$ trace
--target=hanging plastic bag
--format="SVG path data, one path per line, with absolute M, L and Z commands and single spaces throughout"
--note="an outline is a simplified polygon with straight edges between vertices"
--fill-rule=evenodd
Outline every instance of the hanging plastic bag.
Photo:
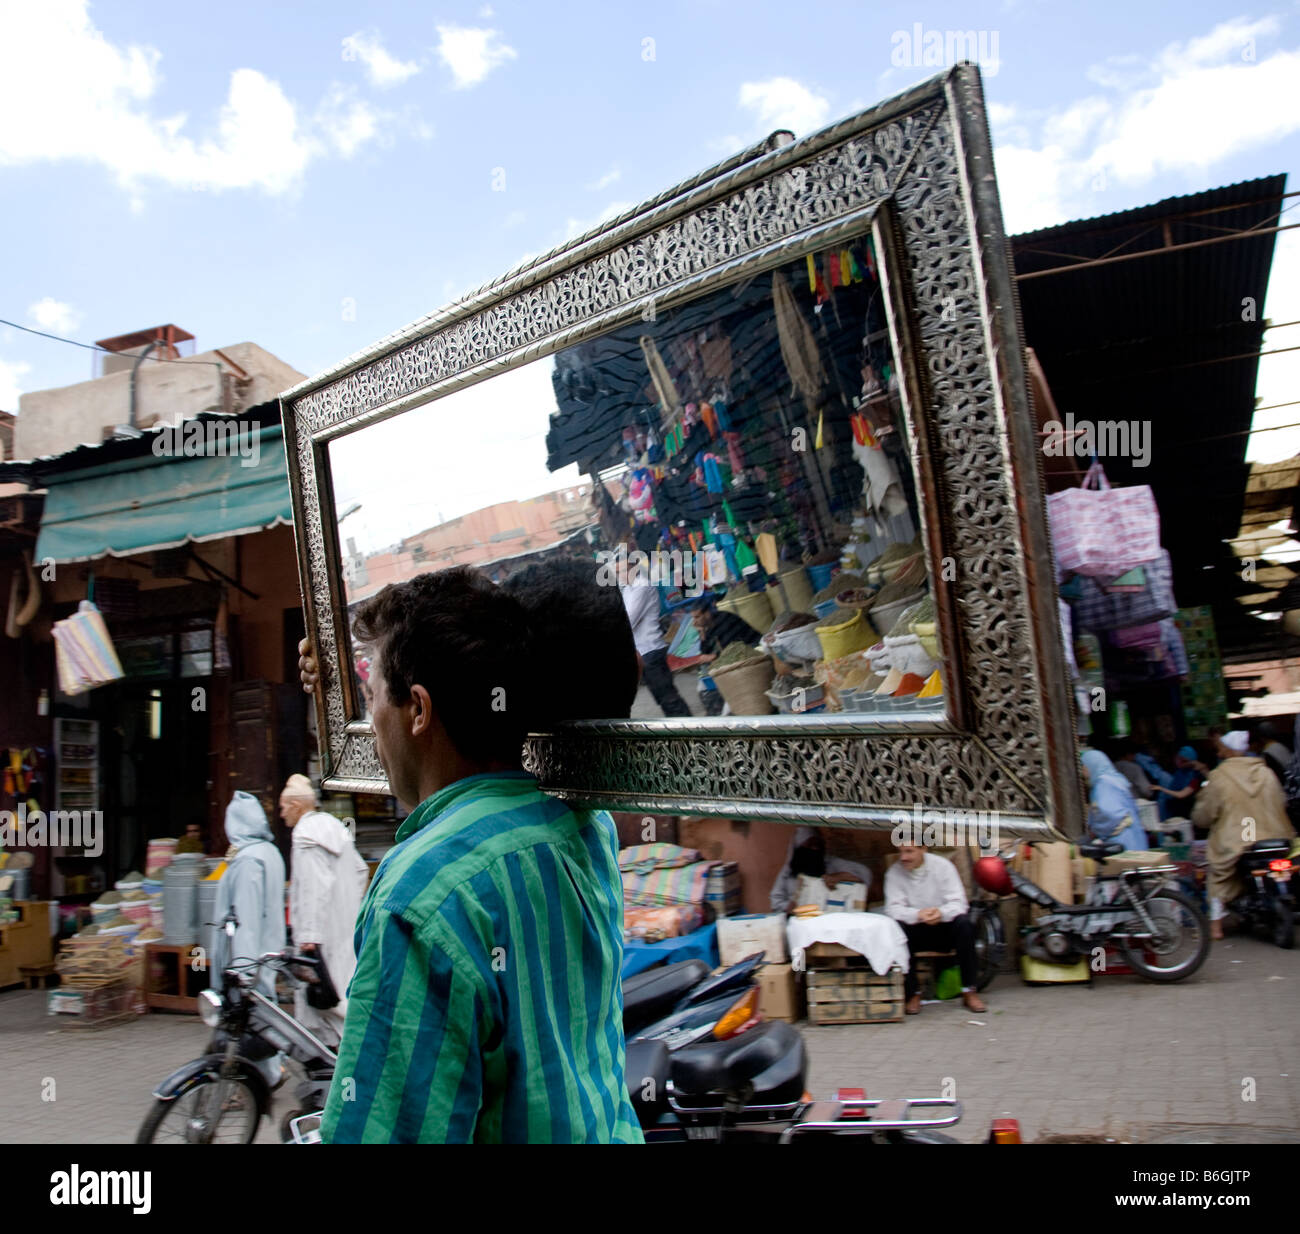
M 1057 567 L 1063 573 L 1075 572 L 1092 577 L 1111 577 L 1154 560 L 1160 555 L 1159 516 L 1151 487 L 1144 485 L 1112 489 L 1099 462 L 1092 464 L 1079 487 L 1048 495 L 1047 503 Z
M 1110 630 L 1161 621 L 1174 615 L 1177 607 L 1172 584 L 1172 567 L 1168 552 L 1162 550 L 1156 558 L 1143 564 L 1146 585 L 1136 591 L 1110 591 L 1105 580 L 1078 575 L 1079 596 L 1073 614 L 1081 627 L 1096 631 Z
M 61 691 L 71 697 L 125 676 L 100 611 L 92 602 L 86 600 L 81 602 L 77 614 L 53 624 L 52 631 L 56 645 L 56 663 Z

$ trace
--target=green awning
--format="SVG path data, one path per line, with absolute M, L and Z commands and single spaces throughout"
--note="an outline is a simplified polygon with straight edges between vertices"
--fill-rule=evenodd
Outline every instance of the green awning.
M 198 442 L 194 440 L 173 442 L 178 454 L 135 458 L 48 477 L 46 498 L 35 558 L 75 563 L 107 555 L 119 556 L 258 531 L 293 519 L 281 428 L 277 425 L 261 429 L 256 439 Z M 210 451 L 188 457 L 178 452 L 183 447 Z

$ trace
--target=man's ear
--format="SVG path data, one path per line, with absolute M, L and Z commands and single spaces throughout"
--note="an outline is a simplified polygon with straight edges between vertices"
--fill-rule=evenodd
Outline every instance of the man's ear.
M 411 686 L 408 704 L 412 709 L 409 723 L 411 736 L 419 736 L 428 731 L 435 719 L 435 715 L 430 695 L 425 687 L 417 684 Z

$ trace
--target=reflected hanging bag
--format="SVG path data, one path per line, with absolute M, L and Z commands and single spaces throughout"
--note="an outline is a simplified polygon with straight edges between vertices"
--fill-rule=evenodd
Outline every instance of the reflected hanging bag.
M 1160 556 L 1159 515 L 1151 488 L 1145 485 L 1112 489 L 1099 462 L 1092 464 L 1079 487 L 1048 495 L 1047 504 L 1057 566 L 1062 575 L 1073 571 L 1087 576 L 1111 578 Z

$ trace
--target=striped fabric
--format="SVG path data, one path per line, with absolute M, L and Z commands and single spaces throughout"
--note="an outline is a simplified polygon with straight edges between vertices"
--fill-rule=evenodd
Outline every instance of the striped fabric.
M 625 1086 L 621 983 L 622 909 L 615 827 L 605 812 L 576 812 L 540 791 L 533 776 L 518 772 L 467 777 L 427 799 L 404 821 L 362 904 L 356 935 L 358 957 L 339 1057 L 321 1131 L 325 1142 L 642 1142 Z
M 97 607 L 89 601 L 81 601 L 77 613 L 66 619 L 53 624 L 52 631 L 56 646 L 56 659 L 60 688 L 66 695 L 73 696 L 110 681 L 122 678 L 124 674 L 104 621 Z

